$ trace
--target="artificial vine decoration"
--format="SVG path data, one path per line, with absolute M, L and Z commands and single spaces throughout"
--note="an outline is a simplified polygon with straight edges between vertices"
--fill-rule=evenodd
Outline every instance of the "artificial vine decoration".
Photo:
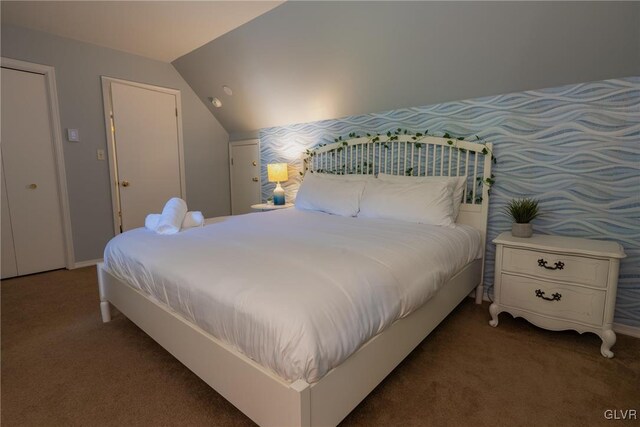
M 456 141 L 464 141 L 466 137 L 453 137 L 447 131 L 442 135 L 430 134 L 427 129 L 424 133 L 418 132 L 413 132 L 406 129 L 397 128 L 395 131 L 388 131 L 386 134 L 387 140 L 383 142 L 379 140 L 382 134 L 378 133 L 374 135 L 370 133 L 364 133 L 369 143 L 381 142 L 385 149 L 391 148 L 388 142 L 397 141 L 399 136 L 403 135 L 410 136 L 417 149 L 426 144 L 421 141 L 428 137 L 435 137 L 448 139 L 447 144 L 458 150 L 458 151 L 464 154 L 467 150 L 458 146 Z M 342 142 L 341 145 L 332 149 L 326 152 L 335 154 L 341 152 L 348 144 L 348 139 L 362 138 L 362 136 L 355 132 L 351 132 L 345 139 L 341 136 L 334 139 L 335 144 Z M 497 164 L 497 159 L 492 150 L 488 147 L 486 142 L 476 134 L 474 143 L 477 143 L 483 146 L 481 153 L 483 155 L 490 155 L 492 163 Z M 492 185 L 496 182 L 493 173 L 490 177 L 483 180 L 482 177 L 476 177 L 476 180 L 485 184 L 489 187 L 489 193 Z M 315 150 L 328 144 L 320 144 L 312 149 L 307 149 L 305 154 L 309 157 L 313 157 L 317 154 Z M 410 176 L 414 168 L 410 168 L 405 171 L 405 175 Z M 329 171 L 321 171 L 328 173 L 336 173 Z M 363 166 L 368 166 L 365 161 Z M 300 172 L 301 176 L 304 173 Z

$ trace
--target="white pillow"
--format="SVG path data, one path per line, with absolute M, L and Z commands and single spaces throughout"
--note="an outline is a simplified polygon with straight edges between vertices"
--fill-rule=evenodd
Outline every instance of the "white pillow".
M 452 177 L 444 176 L 408 176 L 392 175 L 381 173 L 378 174 L 378 179 L 389 182 L 411 182 L 428 183 L 447 182 L 451 186 L 452 192 L 453 214 L 454 222 L 458 215 L 462 201 L 463 195 L 467 181 L 467 177 L 465 176 Z
M 320 211 L 343 216 L 355 216 L 358 214 L 360 201 L 365 185 L 365 180 L 346 180 L 315 173 L 307 173 L 304 178 L 296 197 L 295 203 L 296 209 Z
M 451 187 L 447 181 L 425 183 L 413 182 L 392 182 L 381 180 L 373 180 L 367 183 L 360 204 L 359 217 L 396 219 L 411 222 L 450 227 L 454 225 Z
M 366 181 L 370 179 L 375 179 L 375 175 L 371 174 L 366 175 L 364 174 L 335 174 L 314 172 L 313 174 L 321 177 L 334 180 L 353 181 Z

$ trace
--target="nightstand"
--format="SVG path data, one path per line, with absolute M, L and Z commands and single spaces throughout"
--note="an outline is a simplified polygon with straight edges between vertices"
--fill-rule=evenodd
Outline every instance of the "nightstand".
M 251 208 L 258 211 L 266 211 L 284 209 L 290 208 L 294 206 L 294 204 L 292 203 L 286 203 L 283 205 L 276 205 L 268 203 L 260 203 L 262 204 L 257 204 L 251 205 Z
M 626 256 L 621 245 L 615 242 L 546 235 L 535 235 L 530 238 L 512 238 L 510 231 L 501 234 L 493 241 L 496 245 L 494 300 L 490 307 L 491 320 L 490 326 L 498 326 L 498 315 L 505 311 L 516 317 L 522 317 L 537 326 L 552 330 L 574 329 L 580 333 L 593 332 L 602 339 L 601 354 L 609 359 L 614 355 L 610 350 L 617 340 L 612 328 L 615 306 L 620 259 Z

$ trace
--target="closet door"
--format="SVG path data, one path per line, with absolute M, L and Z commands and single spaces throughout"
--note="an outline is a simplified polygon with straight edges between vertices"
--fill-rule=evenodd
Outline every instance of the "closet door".
M 65 267 L 65 248 L 60 201 L 58 190 L 47 90 L 44 75 L 5 68 L 1 68 L 1 93 L 2 159 L 8 205 L 10 213 L 18 275 L 22 275 Z
M 4 176 L 4 168 L 2 168 L 1 177 L 1 185 L 0 189 L 1 193 L 1 255 L 1 264 L 0 271 L 2 279 L 17 276 L 17 266 L 15 254 L 13 234 L 11 226 L 10 212 L 9 208 L 6 188 Z
M 179 142 L 178 107 L 178 98 L 176 94 L 165 92 L 163 88 L 142 87 L 124 82 L 110 82 L 110 91 L 115 159 L 118 182 L 116 190 L 118 195 L 121 232 L 144 226 L 144 221 L 147 214 L 161 212 L 167 200 L 173 197 L 184 197 L 183 191 L 181 155 Z

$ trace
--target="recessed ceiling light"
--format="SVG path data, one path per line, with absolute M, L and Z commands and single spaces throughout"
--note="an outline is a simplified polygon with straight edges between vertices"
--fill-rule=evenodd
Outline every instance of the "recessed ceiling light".
M 217 108 L 219 108 L 222 106 L 222 102 L 217 98 L 211 97 L 209 97 L 209 101 Z
M 230 96 L 234 95 L 233 94 L 233 92 L 231 88 L 225 85 L 223 85 L 223 89 L 226 94 Z

